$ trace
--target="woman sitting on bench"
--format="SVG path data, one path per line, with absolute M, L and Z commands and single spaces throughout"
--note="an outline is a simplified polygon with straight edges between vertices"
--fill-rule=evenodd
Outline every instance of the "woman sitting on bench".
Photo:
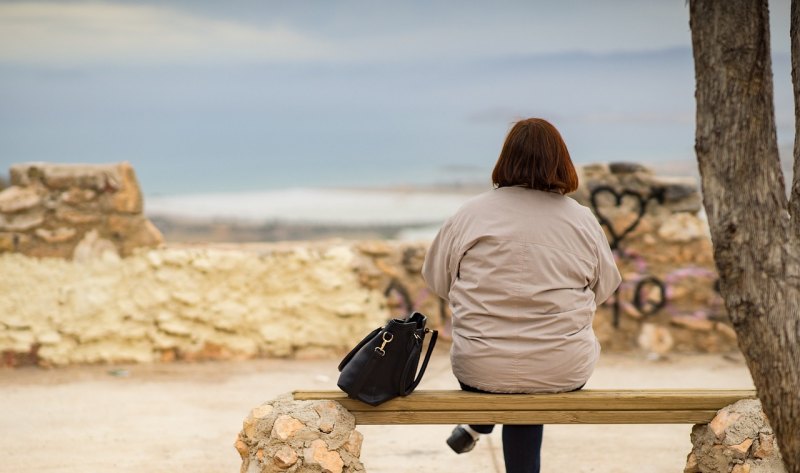
M 499 393 L 554 393 L 581 389 L 589 378 L 599 357 L 600 347 L 592 328 L 595 308 L 613 293 L 621 280 L 605 235 L 591 211 L 565 195 L 578 189 L 578 178 L 565 143 L 554 126 L 543 119 L 533 118 L 517 122 L 509 132 L 492 174 L 494 189 L 471 199 L 444 223 L 426 255 L 423 276 L 431 289 L 450 304 L 453 313 L 451 359 L 453 372 L 465 391 Z M 543 425 L 505 425 L 502 434 L 506 473 L 539 473 Z M 456 427 L 447 442 L 454 451 L 462 453 L 472 450 L 480 435 L 490 433 L 494 425 L 461 425 Z

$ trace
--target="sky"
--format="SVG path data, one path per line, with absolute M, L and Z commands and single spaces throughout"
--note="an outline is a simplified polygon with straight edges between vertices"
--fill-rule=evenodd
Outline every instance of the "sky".
M 249 1 L 168 0 L 164 1 L 47 2 L 0 1 L 0 173 L 16 162 L 42 161 L 69 163 L 131 161 L 147 195 L 260 190 L 302 187 L 372 187 L 413 184 L 446 184 L 487 179 L 512 122 L 531 115 L 548 118 L 561 130 L 575 162 L 636 161 L 655 164 L 694 159 L 694 79 L 687 5 L 684 0 L 532 1 Z M 790 78 L 788 0 L 770 1 L 776 112 L 780 145 L 788 150 L 793 139 L 793 108 Z

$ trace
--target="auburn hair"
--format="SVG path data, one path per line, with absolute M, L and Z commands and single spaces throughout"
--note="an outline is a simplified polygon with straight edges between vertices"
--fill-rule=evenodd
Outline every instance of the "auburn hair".
M 508 134 L 492 174 L 492 182 L 496 188 L 511 186 L 522 186 L 528 188 L 565 194 L 575 191 L 579 184 L 578 177 L 566 145 L 557 129 L 549 122 L 540 118 L 528 118 L 515 123 Z

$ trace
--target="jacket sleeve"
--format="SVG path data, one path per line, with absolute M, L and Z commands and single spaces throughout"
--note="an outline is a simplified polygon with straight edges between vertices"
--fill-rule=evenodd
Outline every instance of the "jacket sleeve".
M 596 242 L 598 258 L 598 263 L 595 272 L 594 278 L 591 282 L 590 287 L 595 294 L 595 301 L 598 305 L 606 301 L 614 292 L 621 282 L 621 277 L 607 239 L 600 225 L 596 223 Z
M 449 302 L 449 292 L 453 276 L 452 271 L 453 252 L 454 236 L 451 230 L 451 223 L 448 219 L 444 224 L 439 231 L 427 251 L 423 265 L 422 272 L 423 278 L 430 289 L 441 298 Z

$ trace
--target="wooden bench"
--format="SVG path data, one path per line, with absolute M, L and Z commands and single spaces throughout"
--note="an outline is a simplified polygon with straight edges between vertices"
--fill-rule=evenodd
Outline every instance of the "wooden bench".
M 719 410 L 742 399 L 756 398 L 755 390 L 689 389 L 649 389 L 645 390 L 591 390 L 554 394 L 487 394 L 466 392 L 458 390 L 417 391 L 406 397 L 399 397 L 378 406 L 372 406 L 349 398 L 341 391 L 294 391 L 294 400 L 332 400 L 338 402 L 355 416 L 356 425 L 423 424 L 662 424 L 678 423 L 701 424 L 710 422 Z

